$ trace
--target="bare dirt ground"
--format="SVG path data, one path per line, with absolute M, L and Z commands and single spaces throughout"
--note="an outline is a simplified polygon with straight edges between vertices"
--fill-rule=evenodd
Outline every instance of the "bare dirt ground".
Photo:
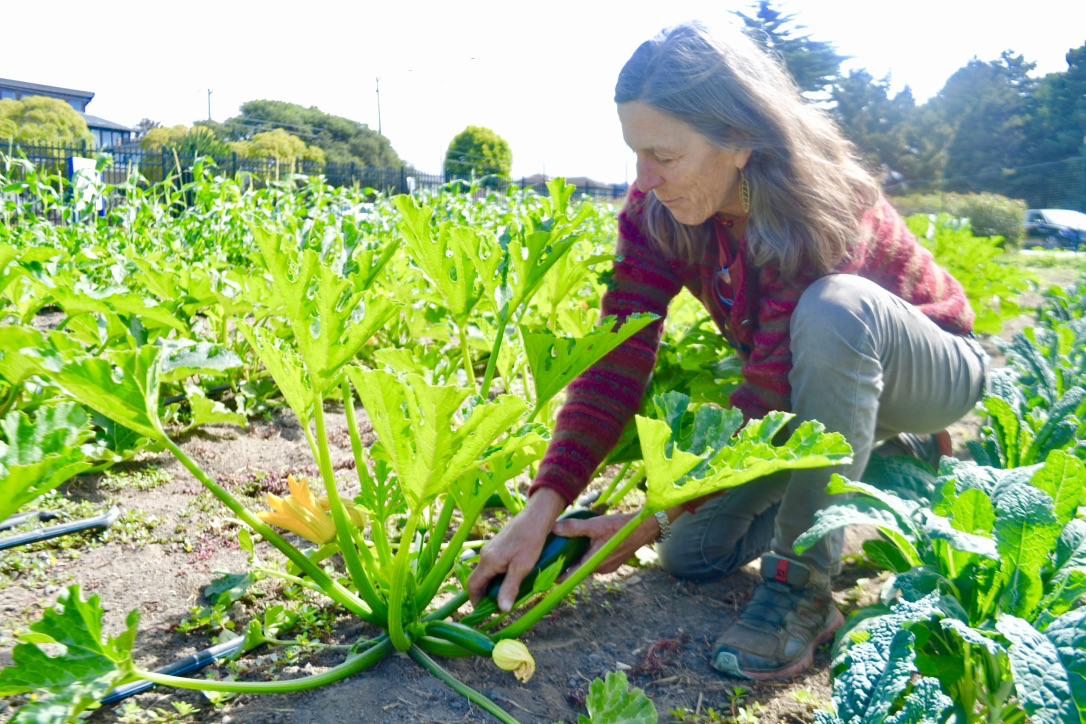
M 807 722 L 830 698 L 829 647 L 822 647 L 810 671 L 782 682 L 762 683 L 724 678 L 707 663 L 712 642 L 745 603 L 757 577 L 752 566 L 714 583 L 694 584 L 679 581 L 651 565 L 622 567 L 617 573 L 582 584 L 575 595 L 524 636 L 539 665 L 535 676 L 523 685 L 485 660 L 449 660 L 446 668 L 524 722 L 577 721 L 591 680 L 620 669 L 652 699 L 663 721 L 727 721 L 746 712 L 749 722 Z M 141 612 L 135 653 L 140 666 L 155 669 L 210 645 L 213 630 L 177 631 L 195 607 L 207 605 L 202 590 L 223 571 L 244 572 L 247 559 L 237 543 L 237 524 L 171 455 L 151 453 L 106 475 L 83 476 L 64 488 L 64 497 L 82 502 L 87 515 L 116 504 L 123 518 L 104 534 L 72 536 L 0 553 L 0 665 L 10 664 L 14 638 L 73 582 L 102 599 L 107 633 L 118 633 L 129 610 Z M 216 703 L 198 693 L 160 689 L 133 697 L 128 705 L 98 710 L 91 721 L 298 722 L 441 722 L 488 721 L 492 718 L 398 653 L 359 675 L 320 689 L 288 695 L 242 696 Z M 317 476 L 302 430 L 288 410 L 242 429 L 223 427 L 205 429 L 182 440 L 184 449 L 209 473 L 244 497 L 251 510 L 264 510 L 263 492 L 284 493 L 287 473 Z M 272 664 L 273 653 L 260 649 L 241 659 L 243 677 L 259 679 L 274 670 L 282 679 L 317 672 L 342 661 L 342 652 L 307 653 Z M 879 589 L 879 574 L 851 559 L 834 582 L 835 598 L 844 612 L 871 601 Z M 348 491 L 355 474 L 342 411 L 330 410 L 329 428 L 334 463 Z M 378 631 L 329 611 L 321 640 L 345 644 Z M 277 584 L 265 580 L 231 612 L 240 627 L 277 594 Z M 967 457 L 964 441 L 975 435 L 979 420 L 970 417 L 951 430 L 958 457 Z M 1046 284 L 1070 282 L 1078 273 L 1060 270 L 1046 276 Z M 20 700 L 0 700 L 0 721 L 9 719 Z M 1028 317 L 1008 324 L 1004 339 L 1030 323 Z M 188 702 L 196 712 L 178 716 L 172 702 Z M 850 548 L 856 551 L 863 532 L 850 532 Z M 998 350 L 991 339 L 984 343 L 1000 365 Z

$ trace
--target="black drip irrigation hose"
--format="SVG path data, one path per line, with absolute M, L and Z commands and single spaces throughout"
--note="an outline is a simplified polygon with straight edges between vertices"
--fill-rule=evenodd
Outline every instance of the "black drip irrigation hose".
M 22 524 L 30 520 L 36 519 L 42 521 L 53 520 L 60 517 L 59 512 L 49 511 L 33 511 L 16 514 L 9 517 L 0 522 L 0 531 L 7 530 Z
M 245 641 L 246 636 L 240 636 L 229 641 L 220 643 L 189 656 L 185 657 L 155 671 L 155 673 L 165 675 L 184 676 L 195 672 L 209 665 L 218 659 L 234 655 L 242 649 Z M 139 680 L 117 687 L 99 701 L 102 706 L 111 706 L 131 696 L 147 691 L 155 686 L 153 682 L 146 680 Z
M 0 550 L 4 550 L 82 531 L 97 529 L 105 529 L 111 526 L 120 516 L 120 509 L 112 506 L 108 511 L 97 516 L 45 528 L 0 539 Z M 5 524 L 16 518 L 20 518 L 12 526 L 33 518 L 46 519 L 42 513 L 28 513 L 21 516 L 17 515 L 4 521 Z

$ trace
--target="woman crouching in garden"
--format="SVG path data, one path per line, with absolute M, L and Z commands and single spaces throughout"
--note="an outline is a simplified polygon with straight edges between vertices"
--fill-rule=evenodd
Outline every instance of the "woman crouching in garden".
M 638 48 L 619 74 L 615 96 L 624 139 L 637 155 L 637 177 L 619 219 L 613 282 L 602 300 L 602 315 L 666 314 L 668 303 L 684 286 L 700 300 L 742 360 L 742 381 L 729 399 L 750 420 L 780 409 L 844 435 L 854 451 L 852 464 L 769 476 L 687 509 L 680 506 L 647 520 L 596 571 L 614 571 L 641 546 L 656 541 L 661 564 L 675 576 L 701 581 L 722 577 L 760 556 L 762 579 L 740 616 L 722 632 L 710 657 L 714 668 L 733 676 L 773 679 L 809 667 L 816 646 L 830 639 L 844 620 L 831 599 L 830 579 L 841 566 L 842 536 L 830 534 L 799 556 L 792 545 L 831 499 L 824 491 L 832 473 L 860 480 L 873 448 L 887 439 L 934 463 L 950 450 L 944 428 L 971 410 L 982 393 L 988 358 L 970 334 L 973 315 L 961 287 L 916 241 L 830 119 L 806 103 L 783 68 L 734 28 L 713 33 L 697 22 L 668 29 Z M 547 533 L 592 537 L 591 555 L 631 517 L 623 514 L 554 523 L 560 512 L 584 489 L 637 409 L 654 366 L 663 319 L 639 332 L 572 383 L 526 505 L 483 550 L 468 587 L 477 602 L 490 578 L 507 572 L 498 605 L 508 611 L 522 579 L 536 561 Z

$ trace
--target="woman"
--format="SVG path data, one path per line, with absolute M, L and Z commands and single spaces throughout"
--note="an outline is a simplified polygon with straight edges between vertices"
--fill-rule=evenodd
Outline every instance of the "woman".
M 854 451 L 852 464 L 768 477 L 705 502 L 694 511 L 677 508 L 644 522 L 600 567 L 600 573 L 616 569 L 639 547 L 657 540 L 661 563 L 674 575 L 703 581 L 722 576 L 761 555 L 763 578 L 742 614 L 723 632 L 711 656 L 714 667 L 733 676 L 773 679 L 809 666 L 815 647 L 829 639 L 844 620 L 831 599 L 830 578 L 840 567 L 842 537 L 828 536 L 799 556 L 791 545 L 831 500 L 824 490 L 832 472 L 859 479 L 875 444 L 903 433 L 902 441 L 927 439 L 972 409 L 982 390 L 988 358 L 969 334 L 973 317 L 961 287 L 914 239 L 829 119 L 805 103 L 783 69 L 736 29 L 714 35 L 697 22 L 673 27 L 640 46 L 619 74 L 615 98 L 625 141 L 637 155 L 637 178 L 618 221 L 619 233 L 613 283 L 602 300 L 602 314 L 666 313 L 667 304 L 684 286 L 699 298 L 743 360 L 742 381 L 729 400 L 750 420 L 777 409 L 794 412 L 797 422 L 814 419 L 846 437 Z M 636 409 L 654 365 L 662 323 L 657 321 L 570 384 L 553 437 L 524 509 L 484 548 L 468 589 L 476 601 L 491 577 L 506 571 L 498 605 L 508 611 L 523 576 L 535 562 L 547 532 L 592 538 L 592 553 L 630 518 L 624 514 L 555 523 L 556 515 L 582 491 Z

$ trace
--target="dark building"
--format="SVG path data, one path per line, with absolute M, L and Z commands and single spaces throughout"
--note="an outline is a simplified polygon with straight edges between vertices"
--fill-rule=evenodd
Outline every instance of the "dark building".
M 110 148 L 128 141 L 133 133 L 133 129 L 86 113 L 87 106 L 94 97 L 93 92 L 58 87 L 0 78 L 0 100 L 6 99 L 17 100 L 32 96 L 44 96 L 61 99 L 66 102 L 82 115 L 95 139 L 95 148 Z

